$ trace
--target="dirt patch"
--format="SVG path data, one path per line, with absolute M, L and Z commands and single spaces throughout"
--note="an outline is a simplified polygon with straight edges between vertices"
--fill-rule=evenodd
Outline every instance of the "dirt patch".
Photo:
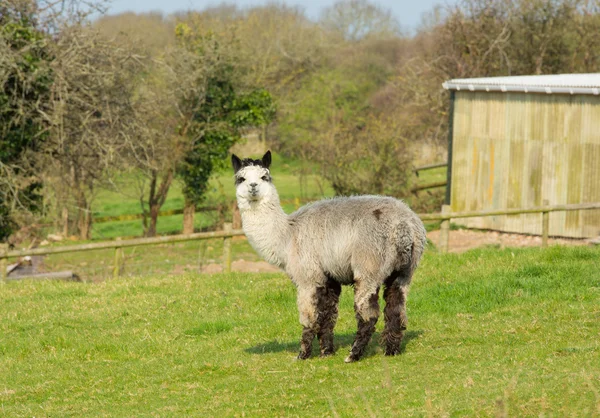
M 487 231 L 465 230 L 452 230 L 449 234 L 449 252 L 454 252 L 458 253 L 484 246 L 497 246 L 501 248 L 510 247 L 520 247 L 541 246 L 542 240 L 541 236 L 534 236 L 518 234 L 503 233 L 495 231 Z M 575 239 L 549 238 L 549 245 L 589 245 L 589 240 Z M 427 237 L 437 246 L 439 242 L 440 230 L 428 232 Z

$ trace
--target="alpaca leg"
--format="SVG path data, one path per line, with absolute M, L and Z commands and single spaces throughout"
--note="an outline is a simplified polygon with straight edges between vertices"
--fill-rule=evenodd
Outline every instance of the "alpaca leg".
M 297 300 L 299 312 L 300 322 L 303 327 L 302 337 L 300 343 L 300 351 L 298 355 L 298 359 L 306 359 L 310 357 L 312 352 L 312 346 L 314 338 L 317 333 L 319 327 L 318 320 L 317 297 L 317 288 L 310 288 L 298 287 L 298 298 Z
M 336 281 L 329 279 L 324 287 L 317 289 L 318 309 L 318 318 L 319 328 L 317 335 L 319 340 L 321 356 L 326 356 L 334 353 L 333 331 L 338 317 L 338 304 L 341 291 L 341 285 Z
M 406 303 L 409 279 L 406 278 L 406 274 L 396 272 L 385 281 L 384 297 L 385 303 L 384 313 L 385 327 L 381 339 L 385 346 L 385 355 L 392 356 L 399 353 L 404 330 L 406 330 L 407 326 Z
M 357 361 L 362 357 L 375 330 L 375 326 L 378 319 L 379 313 L 378 295 L 379 287 L 374 288 L 365 284 L 360 282 L 356 282 L 355 287 L 355 304 L 354 304 L 357 322 L 357 333 L 349 355 L 345 360 L 347 363 Z

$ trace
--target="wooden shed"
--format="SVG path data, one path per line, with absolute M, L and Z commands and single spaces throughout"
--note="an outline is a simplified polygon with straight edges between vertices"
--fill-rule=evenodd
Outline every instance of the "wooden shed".
M 458 79 L 447 81 L 443 86 L 451 92 L 447 202 L 455 212 L 512 208 L 527 208 L 548 205 L 600 202 L 600 73 Z M 550 214 L 550 235 L 577 238 L 600 236 L 600 210 L 554 212 Z M 469 227 L 541 235 L 541 214 L 527 214 L 463 219 L 452 221 Z

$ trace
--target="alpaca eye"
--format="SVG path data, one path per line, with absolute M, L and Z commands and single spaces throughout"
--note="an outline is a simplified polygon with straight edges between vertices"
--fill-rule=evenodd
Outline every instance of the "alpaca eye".
M 243 177 L 239 177 L 238 180 L 239 183 L 241 183 L 245 182 L 245 178 Z
M 268 177 L 265 175 L 266 176 L 262 176 L 261 179 L 266 182 L 268 181 Z

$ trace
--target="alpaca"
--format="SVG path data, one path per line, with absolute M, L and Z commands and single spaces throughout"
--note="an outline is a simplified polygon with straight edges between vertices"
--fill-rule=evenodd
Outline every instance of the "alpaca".
M 326 199 L 305 206 L 290 215 L 285 214 L 280 205 L 279 197 L 270 175 L 271 154 L 268 150 L 261 160 L 241 159 L 232 154 L 232 163 L 235 175 L 236 195 L 245 234 L 253 248 L 268 262 L 284 270 L 297 288 L 297 301 L 300 322 L 303 327 L 298 358 L 303 360 L 311 356 L 313 339 L 318 338 L 321 356 L 334 354 L 333 331 L 338 315 L 338 303 L 342 285 L 354 285 L 354 307 L 358 330 L 346 363 L 361 359 L 374 332 L 379 313 L 378 292 L 383 284 L 385 304 L 384 313 L 385 326 L 382 335 L 386 356 L 400 353 L 401 342 L 407 323 L 405 304 L 410 281 L 426 245 L 426 234 L 422 221 L 401 201 L 390 197 L 376 196 L 357 196 Z

